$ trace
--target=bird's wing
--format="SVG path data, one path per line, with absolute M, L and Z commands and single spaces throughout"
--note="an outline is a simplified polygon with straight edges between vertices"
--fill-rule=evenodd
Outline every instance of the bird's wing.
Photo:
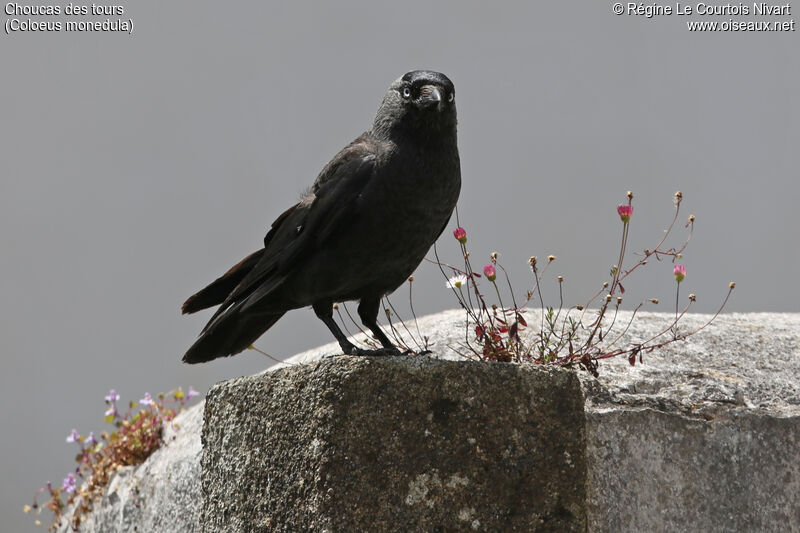
M 378 147 L 364 134 L 337 154 L 320 173 L 312 188 L 313 199 L 309 208 L 305 211 L 302 225 L 296 228 L 296 244 L 280 256 L 278 265 L 281 272 L 287 272 L 296 266 L 304 254 L 312 250 L 340 231 L 358 212 L 358 201 L 374 174 Z
M 233 303 L 248 300 L 239 308 L 243 312 L 279 287 L 292 270 L 300 266 L 305 256 L 342 227 L 357 213 L 358 198 L 374 173 L 376 158 L 376 145 L 363 135 L 336 155 L 320 174 L 308 196 L 279 216 L 265 237 L 265 249 L 259 261 L 227 297 L 210 321 L 206 328 Z

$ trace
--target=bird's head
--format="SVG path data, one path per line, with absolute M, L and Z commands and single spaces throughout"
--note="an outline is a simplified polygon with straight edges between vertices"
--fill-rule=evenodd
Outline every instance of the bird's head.
M 422 70 L 416 70 L 407 73 L 393 82 L 384 97 L 376 116 L 373 130 L 376 134 L 388 137 L 398 134 L 415 137 L 442 136 L 455 135 L 456 127 L 456 113 L 454 85 L 448 77 L 438 72 Z

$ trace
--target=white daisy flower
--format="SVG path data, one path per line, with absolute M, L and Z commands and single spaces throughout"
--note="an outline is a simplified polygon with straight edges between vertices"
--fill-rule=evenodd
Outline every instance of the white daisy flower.
M 457 275 L 452 277 L 447 281 L 446 286 L 452 289 L 461 289 L 461 287 L 467 283 L 467 277 L 464 275 Z

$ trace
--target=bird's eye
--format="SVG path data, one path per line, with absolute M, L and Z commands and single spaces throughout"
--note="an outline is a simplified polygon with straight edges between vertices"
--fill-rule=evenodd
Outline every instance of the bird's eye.
M 411 89 L 408 87 L 404 87 L 402 91 L 402 94 L 403 98 L 407 99 L 410 98 L 411 94 Z
M 454 98 L 454 94 L 452 92 L 448 94 L 447 100 L 448 102 L 452 102 Z

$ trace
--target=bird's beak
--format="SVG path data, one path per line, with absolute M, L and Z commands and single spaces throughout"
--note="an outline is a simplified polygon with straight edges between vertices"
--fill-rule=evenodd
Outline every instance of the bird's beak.
M 442 96 L 439 88 L 434 85 L 423 85 L 420 90 L 419 102 L 425 107 L 437 106 L 442 100 Z

